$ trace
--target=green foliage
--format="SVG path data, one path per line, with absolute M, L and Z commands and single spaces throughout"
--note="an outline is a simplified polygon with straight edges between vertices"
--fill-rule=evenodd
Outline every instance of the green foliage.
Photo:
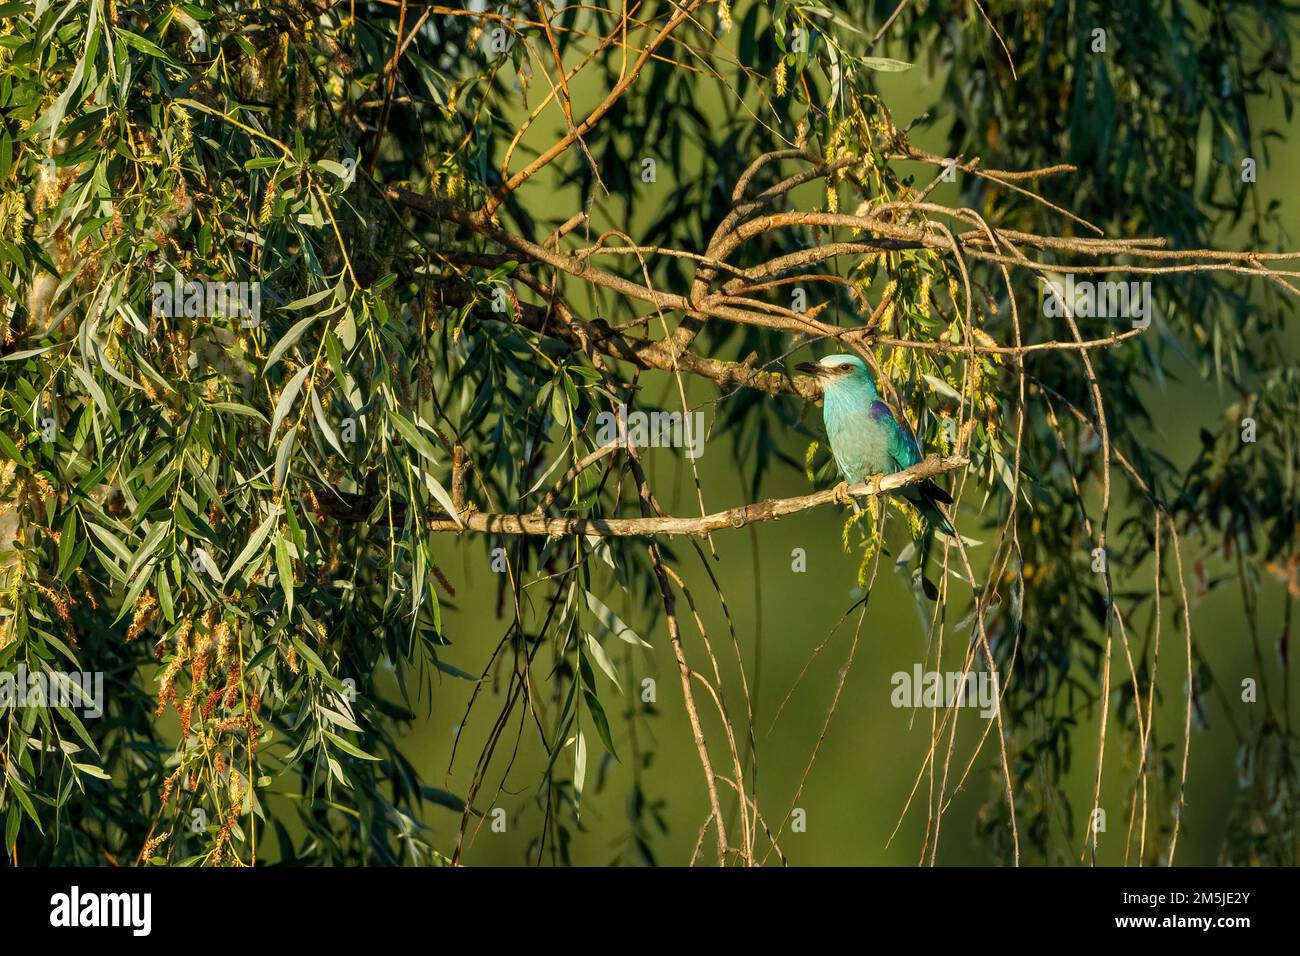
M 872 213 L 925 199 L 928 179 L 899 169 L 912 132 L 895 124 L 882 85 L 906 70 L 943 65 L 946 87 L 925 123 L 950 118 L 949 152 L 991 170 L 1078 166 L 1049 198 L 1073 217 L 983 179 L 964 177 L 961 204 L 1004 229 L 1089 234 L 1165 236 L 1176 249 L 1210 244 L 1237 225 L 1256 249 L 1282 248 L 1277 208 L 1257 208 L 1236 171 L 1271 135 L 1251 126 L 1251 98 L 1293 95 L 1288 23 L 1265 5 L 1235 1 L 1194 7 L 1080 2 L 970 4 L 907 4 L 881 46 L 870 39 L 898 3 L 711 3 L 697 14 L 731 31 L 690 22 L 531 191 L 502 185 L 553 142 L 557 71 L 534 4 L 506 2 L 494 16 L 433 14 L 417 41 L 394 53 L 416 15 L 379 4 L 253 3 L 69 1 L 0 4 L 0 670 L 103 672 L 106 714 L 87 723 L 69 706 L 0 712 L 0 809 L 10 861 L 67 864 L 439 863 L 458 858 L 463 834 L 481 821 L 492 758 L 526 717 L 548 758 L 532 802 L 542 819 L 528 859 L 564 862 L 613 764 L 633 776 L 627 835 L 615 862 L 654 862 L 671 813 L 644 778 L 653 756 L 643 733 L 656 708 L 640 699 L 627 662 L 662 640 L 668 603 L 656 572 L 689 548 L 616 537 L 450 533 L 477 511 L 600 519 L 652 512 L 631 455 L 599 456 L 597 415 L 619 404 L 687 409 L 686 390 L 590 343 L 604 335 L 660 342 L 687 324 L 646 299 L 589 284 L 573 261 L 604 262 L 592 249 L 541 256 L 576 212 L 604 245 L 635 223 L 637 254 L 617 268 L 630 287 L 685 292 L 701 274 L 690 256 L 641 255 L 650 248 L 703 252 L 754 157 L 788 145 L 837 168 L 781 201 L 803 211 Z M 1286 291 L 1211 271 L 1161 280 L 1157 327 L 1129 347 L 1093 351 L 1112 443 L 1148 488 L 1127 493 L 1109 531 L 1112 561 L 1134 568 L 1164 556 L 1153 581 L 1126 581 L 1121 595 L 1087 568 L 1100 481 L 1090 386 L 1073 351 L 1045 352 L 1026 370 L 1005 355 L 1014 298 L 1024 342 L 1061 337 L 1028 278 L 1007 289 L 989 262 L 973 276 L 940 249 L 899 246 L 848 257 L 809 313 L 842 328 L 871 331 L 868 352 L 926 448 L 951 453 L 965 428 L 974 509 L 999 536 L 963 625 L 970 639 L 978 616 L 1009 689 L 1003 701 L 1023 845 L 1039 859 L 1060 859 L 1081 828 L 1063 794 L 1080 708 L 1097 701 L 1117 606 L 1149 635 L 1185 592 L 1239 586 L 1252 623 L 1262 581 L 1295 583 L 1297 374 L 1284 366 Z M 504 663 L 505 705 L 463 795 L 429 786 L 403 751 L 401 735 L 451 679 L 476 690 Z M 1251 774 L 1224 850 L 1231 862 L 1293 862 L 1297 743 L 1273 709 L 1242 743 Z M 735 386 L 712 403 L 714 440 L 727 443 L 748 492 L 779 468 L 798 476 L 802 403 Z M 1150 392 L 1184 358 L 1235 395 L 1186 468 L 1150 445 Z M 442 614 L 456 596 L 440 566 L 467 553 L 506 563 L 499 582 L 504 634 L 488 664 L 461 659 Z M 576 4 L 555 12 L 550 25 L 566 69 L 597 50 L 572 105 L 616 88 L 641 47 L 595 44 L 618 20 Z M 690 352 L 770 371 L 801 344 L 787 328 L 709 319 Z M 257 284 L 259 314 L 158 304 L 184 282 Z M 829 240 L 829 227 L 758 232 L 739 258 L 759 264 Z M 1154 678 L 1140 650 L 1136 692 L 1111 687 L 1132 752 Z M 1163 737 L 1147 753 L 1166 807 L 1179 799 L 1181 750 Z M 1010 859 L 1009 806 L 998 788 L 979 823 L 997 859 Z M 864 511 L 860 584 L 873 580 L 884 515 Z M 646 156 L 673 175 L 652 197 L 632 187 Z M 429 812 L 460 816 L 457 841 L 434 840 L 424 822 Z M 1108 56 L 1084 55 L 1093 22 L 1113 30 Z M 1248 416 L 1270 439 L 1243 456 L 1238 431 Z M 636 8 L 641 25 L 667 21 L 676 5 L 656 1 Z M 1192 693 L 1206 694 L 1215 677 L 1198 656 Z M 784 309 L 787 285 L 745 291 Z M 808 448 L 808 480 L 827 481 L 830 469 Z M 394 198 L 402 188 L 428 203 L 420 216 Z

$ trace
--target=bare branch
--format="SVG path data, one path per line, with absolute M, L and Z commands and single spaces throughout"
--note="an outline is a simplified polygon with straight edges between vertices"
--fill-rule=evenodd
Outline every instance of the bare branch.
M 827 504 L 844 500 L 846 496 L 857 497 L 892 491 L 965 466 L 968 458 L 931 456 L 910 468 L 866 482 L 828 489 L 801 496 L 771 499 L 698 517 L 589 518 L 553 517 L 540 514 L 512 515 L 470 511 L 462 515 L 461 526 L 445 514 L 436 514 L 426 522 L 429 531 L 471 531 L 483 533 L 538 535 L 561 537 L 580 534 L 610 537 L 639 537 L 663 535 L 704 535 L 712 532 L 781 518 Z

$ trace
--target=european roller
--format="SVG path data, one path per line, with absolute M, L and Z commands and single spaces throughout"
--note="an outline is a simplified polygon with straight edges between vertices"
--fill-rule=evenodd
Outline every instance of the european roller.
M 922 456 L 915 439 L 902 421 L 880 397 L 867 367 L 857 355 L 839 354 L 825 357 L 818 362 L 797 365 L 797 370 L 816 377 L 823 391 L 823 415 L 832 454 L 842 476 L 848 484 L 862 482 L 873 476 L 898 472 L 920 462 Z M 926 480 L 901 488 L 900 493 L 916 507 L 932 527 L 952 536 L 956 533 L 937 505 L 952 503 L 951 497 L 931 480 Z

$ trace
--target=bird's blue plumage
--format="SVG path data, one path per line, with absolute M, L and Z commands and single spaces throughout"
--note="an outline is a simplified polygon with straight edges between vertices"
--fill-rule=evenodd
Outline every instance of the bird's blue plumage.
M 832 357 L 822 362 L 823 415 L 833 456 L 844 479 L 852 484 L 874 475 L 894 473 L 917 464 L 922 457 L 915 438 L 885 402 L 881 399 L 867 367 L 858 356 L 843 355 Z M 935 498 L 942 501 L 948 497 L 936 486 L 927 482 L 909 487 L 902 493 L 919 506 L 930 521 L 951 534 L 951 526 L 934 503 Z
M 915 440 L 907 430 L 901 426 L 888 405 L 880 400 L 876 400 L 871 407 L 872 418 L 891 435 L 890 450 L 891 458 L 896 466 L 895 470 L 899 470 L 912 466 L 921 460 L 920 452 Z
M 850 360 L 839 363 L 834 374 L 823 381 L 824 419 L 832 451 L 840 471 L 846 481 L 859 482 L 871 475 L 891 473 L 910 466 L 921 459 L 915 442 L 885 402 L 881 400 L 866 367 L 855 356 L 843 356 Z

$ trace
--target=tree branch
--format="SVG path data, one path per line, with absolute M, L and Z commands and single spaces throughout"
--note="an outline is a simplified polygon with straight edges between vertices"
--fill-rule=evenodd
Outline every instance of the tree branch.
M 828 489 L 801 496 L 771 499 L 698 517 L 586 518 L 548 516 L 537 513 L 518 515 L 478 512 L 463 512 L 461 526 L 443 512 L 428 519 L 427 528 L 431 531 L 471 531 L 485 533 L 544 535 L 557 538 L 577 534 L 610 537 L 636 537 L 679 534 L 702 535 L 728 528 L 741 528 L 751 524 L 780 518 L 844 499 L 843 494 L 856 497 L 895 490 L 965 466 L 968 458 L 931 456 L 908 469 L 880 477 L 875 481 Z

